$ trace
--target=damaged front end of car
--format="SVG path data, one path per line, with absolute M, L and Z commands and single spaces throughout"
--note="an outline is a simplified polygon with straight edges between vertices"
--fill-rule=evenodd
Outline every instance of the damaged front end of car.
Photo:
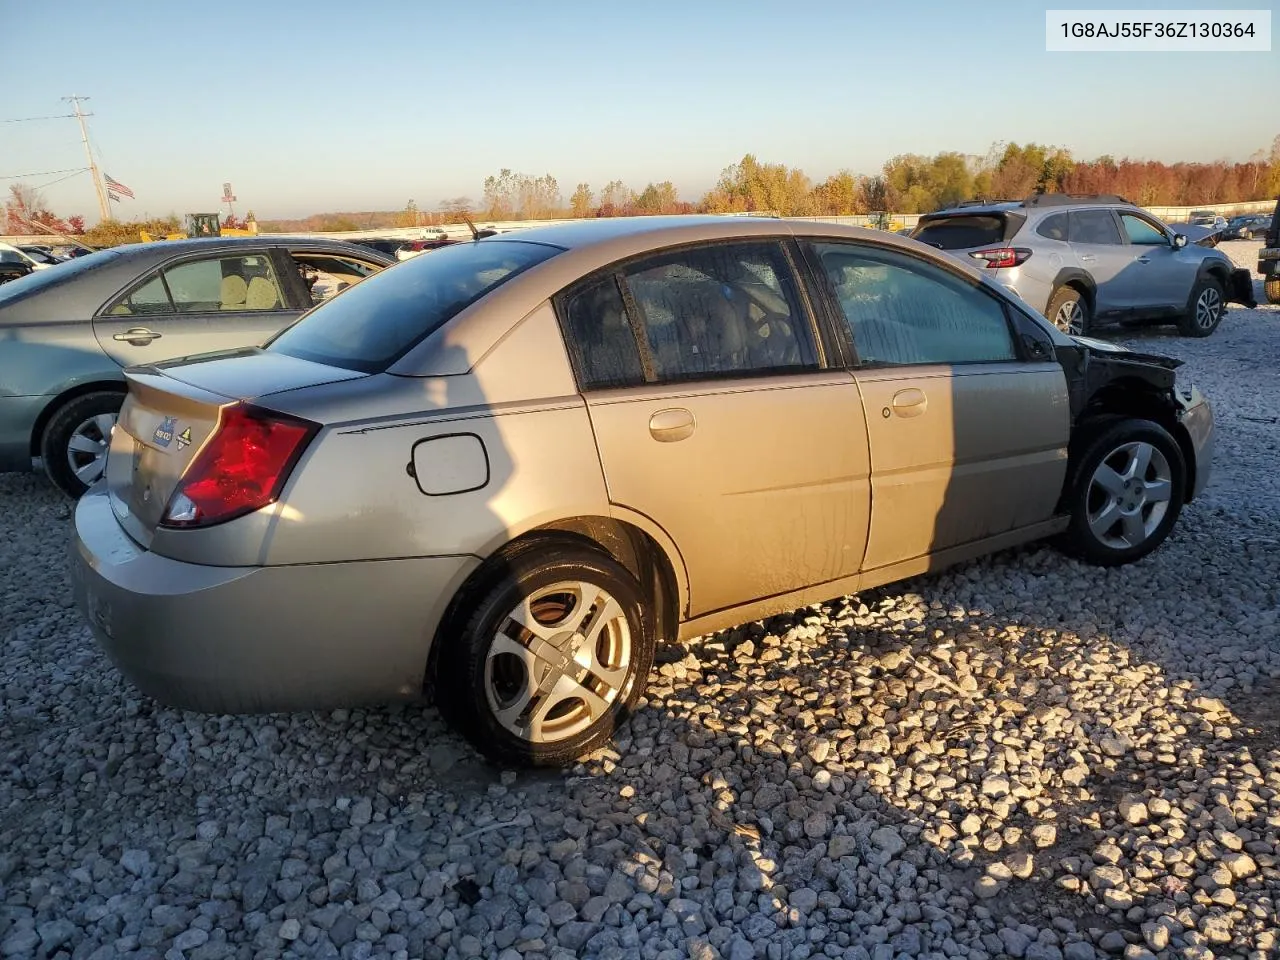
M 1184 364 L 1181 360 L 1161 355 L 1135 351 L 1108 342 L 1074 335 L 1072 345 L 1058 347 L 1058 358 L 1066 374 L 1071 417 L 1076 425 L 1088 420 L 1130 415 L 1144 416 L 1164 425 L 1180 444 L 1188 469 L 1187 502 L 1199 495 L 1208 483 L 1214 446 L 1214 419 L 1209 401 L 1194 384 L 1179 382 L 1175 371 Z

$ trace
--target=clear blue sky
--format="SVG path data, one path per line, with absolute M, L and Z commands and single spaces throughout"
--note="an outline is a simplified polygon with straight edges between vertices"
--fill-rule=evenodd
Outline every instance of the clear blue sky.
M 109 4 L 6 3 L 0 63 L 6 80 L 0 119 L 66 113 L 63 94 L 89 95 L 90 132 L 106 172 L 133 189 L 138 199 L 116 205 L 121 218 L 218 208 L 222 181 L 232 181 L 241 203 L 263 219 L 324 211 L 401 208 L 411 197 L 425 210 L 454 195 L 480 200 L 484 177 L 503 168 L 556 176 L 566 198 L 580 180 L 597 189 L 615 177 L 635 188 L 669 178 L 693 200 L 744 153 L 801 167 L 816 180 L 843 168 L 867 174 L 898 153 L 985 152 L 997 140 L 1064 145 L 1084 159 L 1106 153 L 1164 160 L 1244 160 L 1280 133 L 1280 53 L 1070 54 L 1044 52 L 1045 7 L 1106 7 L 1106 2 L 978 4 L 867 0 L 807 4 L 652 0 L 624 5 L 563 0 L 542 4 L 507 2 L 286 2 L 143 3 L 120 0 Z M 74 120 L 0 124 L 0 176 L 84 166 L 86 162 Z M 87 174 L 44 188 L 54 212 L 97 218 L 97 203 Z M 1238 8 L 1263 4 L 1129 0 L 1116 8 Z

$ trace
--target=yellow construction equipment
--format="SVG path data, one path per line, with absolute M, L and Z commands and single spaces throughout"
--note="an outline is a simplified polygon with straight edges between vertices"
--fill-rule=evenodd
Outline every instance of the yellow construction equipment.
M 196 213 L 185 215 L 185 230 L 158 237 L 152 235 L 146 231 L 140 231 L 141 242 L 151 242 L 155 240 L 175 240 L 196 237 L 242 236 L 256 236 L 258 232 L 256 220 L 250 219 L 246 228 L 223 227 L 218 213 Z

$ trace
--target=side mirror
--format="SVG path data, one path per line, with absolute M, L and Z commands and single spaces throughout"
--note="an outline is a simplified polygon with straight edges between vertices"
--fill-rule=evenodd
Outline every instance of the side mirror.
M 1173 240 L 1173 247 L 1175 250 L 1184 248 L 1188 242 L 1187 237 L 1184 235 L 1179 233 L 1174 235 Z

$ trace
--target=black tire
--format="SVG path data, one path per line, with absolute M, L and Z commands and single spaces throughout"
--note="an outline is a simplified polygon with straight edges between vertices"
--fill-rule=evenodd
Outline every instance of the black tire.
M 435 699 L 446 721 L 466 737 L 487 759 L 506 767 L 556 767 L 566 765 L 606 742 L 624 721 L 645 686 L 652 665 L 657 634 L 653 613 L 634 577 L 623 566 L 601 552 L 576 544 L 549 542 L 504 560 L 487 588 L 482 590 L 460 636 L 439 638 L 446 646 L 440 650 L 435 687 Z M 530 675 L 517 658 L 502 654 L 495 656 L 492 677 L 487 670 L 490 649 L 500 629 L 508 633 L 511 613 L 527 599 L 561 583 L 586 583 L 609 594 L 616 601 L 625 625 L 629 651 L 621 681 L 611 688 L 597 674 L 577 666 L 566 675 L 614 692 L 601 698 L 608 704 L 599 716 L 581 718 L 586 728 L 545 740 L 518 735 L 500 721 L 491 702 L 490 680 L 497 696 L 499 672 L 505 672 L 507 688 L 519 687 L 527 695 Z M 549 632 L 559 630 L 568 642 L 583 633 L 560 628 L 576 621 L 578 599 L 575 595 L 561 621 L 545 625 Z M 575 703 L 580 704 L 579 715 L 588 709 L 586 699 L 565 697 L 553 706 L 549 717 L 568 704 L 566 725 L 573 721 Z M 549 661 L 536 660 L 538 669 L 550 676 Z M 552 601 L 569 593 L 550 594 Z M 513 692 L 510 703 L 522 702 Z
M 1072 456 L 1068 484 L 1067 506 L 1071 516 L 1070 525 L 1058 543 L 1064 551 L 1089 563 L 1101 566 L 1115 566 L 1131 563 L 1149 554 L 1165 540 L 1176 523 L 1185 498 L 1186 464 L 1180 447 L 1171 435 L 1156 422 L 1134 418 L 1114 418 L 1080 428 L 1086 430 Z M 1093 480 L 1104 463 L 1125 478 L 1121 466 L 1129 455 L 1125 448 L 1131 444 L 1144 444 L 1158 452 L 1167 468 L 1167 499 L 1128 512 L 1154 524 L 1135 545 L 1121 546 L 1118 529 L 1124 531 L 1124 510 L 1135 501 L 1140 490 L 1135 489 L 1114 497 Z M 1160 479 L 1161 466 L 1153 454 L 1148 468 L 1140 479 L 1147 483 Z M 1118 511 L 1112 526 L 1106 526 L 1103 510 L 1113 501 Z M 1166 504 L 1161 516 L 1156 519 L 1155 510 L 1159 502 Z M 1091 516 L 1101 522 L 1101 530 L 1090 525 Z
M 44 469 L 51 482 L 72 499 L 78 499 L 90 486 L 78 477 L 69 460 L 69 445 L 77 429 L 87 421 L 108 414 L 114 421 L 125 399 L 125 393 L 113 391 L 97 391 L 73 398 L 55 411 L 46 425 L 41 438 L 40 451 Z M 87 464 L 88 454 L 76 458 Z M 109 432 L 103 439 L 109 440 Z
M 1264 285 L 1264 290 L 1267 301 L 1274 304 L 1280 304 L 1280 275 L 1276 275 L 1265 280 Z
M 1182 335 L 1192 337 L 1208 337 L 1217 329 L 1226 311 L 1225 288 L 1221 282 L 1214 278 L 1206 276 L 1196 282 L 1189 297 L 1186 310 L 1179 320 L 1178 329 Z M 1217 306 L 1209 320 L 1203 319 L 1201 309 L 1201 298 L 1207 297 L 1216 300 Z
M 1045 313 L 1047 319 L 1063 332 L 1078 335 L 1086 335 L 1090 332 L 1092 325 L 1091 309 L 1087 298 L 1078 290 L 1069 286 L 1063 286 L 1055 290 L 1048 303 Z M 1059 321 L 1059 315 L 1069 305 L 1078 305 L 1080 315 L 1079 330 L 1066 329 Z

